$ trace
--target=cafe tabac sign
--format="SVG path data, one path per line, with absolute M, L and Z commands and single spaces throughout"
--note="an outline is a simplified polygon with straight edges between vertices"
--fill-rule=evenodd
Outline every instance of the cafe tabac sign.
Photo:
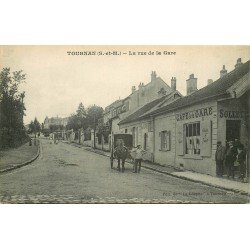
M 186 112 L 178 114 L 176 114 L 176 120 L 178 121 L 187 120 L 195 118 L 203 117 L 212 115 L 213 111 L 213 108 L 211 107 L 205 107 L 207 108 L 202 108 L 191 111 Z
M 175 116 L 177 121 L 181 121 L 186 120 L 203 117 L 210 116 L 213 114 L 213 108 L 211 107 L 205 107 L 207 108 L 202 108 L 191 111 L 180 113 Z M 244 119 L 246 116 L 246 111 L 237 111 L 220 109 L 218 112 L 218 114 L 219 118 L 236 119 Z

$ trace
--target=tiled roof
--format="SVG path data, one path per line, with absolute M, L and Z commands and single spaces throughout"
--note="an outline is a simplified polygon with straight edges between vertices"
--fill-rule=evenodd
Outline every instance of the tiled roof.
M 148 112 L 145 116 L 141 114 L 141 119 L 142 117 L 144 118 L 148 116 L 157 114 L 166 111 L 178 109 L 184 107 L 198 103 L 203 101 L 206 99 L 214 98 L 222 96 L 226 96 L 228 95 L 227 90 L 236 82 L 246 74 L 249 72 L 250 66 L 250 61 L 248 61 L 232 71 L 221 78 L 199 90 L 198 90 L 191 94 L 182 98 L 180 98 L 166 106 L 164 106 L 156 110 L 151 111 L 153 112 Z
M 145 105 L 127 117 L 119 122 L 119 125 L 131 122 L 136 120 L 141 116 L 147 112 L 160 103 L 165 100 L 166 96 L 164 96 L 151 102 Z

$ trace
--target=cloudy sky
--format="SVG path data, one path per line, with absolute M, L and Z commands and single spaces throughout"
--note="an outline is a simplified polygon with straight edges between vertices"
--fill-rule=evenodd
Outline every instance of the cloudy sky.
M 250 47 L 244 46 L 0 46 L 0 68 L 6 67 L 10 67 L 11 71 L 22 70 L 27 74 L 26 84 L 21 87 L 26 91 L 25 105 L 26 103 L 26 111 L 25 124 L 29 123 L 36 116 L 41 123 L 46 115 L 50 117 L 54 116 L 65 117 L 74 112 L 81 101 L 86 107 L 92 104 L 100 105 L 104 108 L 117 99 L 127 97 L 131 92 L 131 87 L 142 82 L 146 85 L 150 80 L 150 74 L 153 69 L 169 86 L 172 75 L 177 78 L 177 88 L 182 94 L 186 95 L 186 80 L 192 72 L 198 79 L 198 89 L 206 85 L 209 78 L 215 80 L 219 78 L 219 72 L 224 64 L 228 72 L 234 69 L 237 58 L 242 58 L 243 63 L 250 59 Z M 95 51 L 97 55 L 88 55 L 84 56 L 68 55 L 68 52 L 83 52 L 85 51 Z M 115 51 L 121 52 L 120 56 L 108 55 L 98 55 L 98 52 L 112 52 Z M 146 52 L 146 55 L 129 55 L 129 51 L 134 52 Z M 164 55 L 164 51 L 172 52 L 176 52 L 176 55 Z M 156 51 L 161 52 L 161 55 L 156 55 Z M 149 55 L 150 50 L 153 54 Z

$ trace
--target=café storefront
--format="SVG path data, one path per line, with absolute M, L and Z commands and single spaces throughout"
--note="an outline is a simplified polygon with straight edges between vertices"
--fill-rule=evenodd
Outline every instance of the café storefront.
M 216 169 L 215 154 L 217 145 L 217 141 L 221 141 L 223 146 L 227 147 L 227 142 L 232 141 L 239 140 L 244 147 L 247 153 L 249 154 L 249 112 L 247 103 L 249 97 L 249 93 L 246 93 L 238 98 L 231 98 L 224 100 L 219 100 L 208 103 L 199 104 L 193 107 L 187 108 L 181 112 L 177 112 L 175 116 L 176 120 L 176 166 L 181 166 L 186 169 L 215 176 L 216 174 Z M 248 159 L 246 159 L 246 165 L 250 165 Z M 224 173 L 226 173 L 226 169 L 224 169 Z
M 181 112 L 176 111 L 175 120 L 176 118 L 176 167 L 182 167 L 185 169 L 206 174 L 214 175 L 216 171 L 214 158 L 216 149 L 217 137 L 217 105 L 216 101 L 213 101 L 201 104 L 200 104 L 186 108 L 180 111 Z

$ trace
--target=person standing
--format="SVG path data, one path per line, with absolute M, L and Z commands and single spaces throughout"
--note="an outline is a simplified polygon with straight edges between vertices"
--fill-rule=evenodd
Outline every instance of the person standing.
M 226 152 L 225 159 L 225 163 L 227 170 L 227 177 L 229 178 L 231 175 L 234 180 L 234 163 L 236 159 L 236 151 L 232 140 L 231 142 L 230 140 L 229 145 L 229 146 Z
M 215 155 L 216 167 L 216 175 L 220 177 L 222 177 L 223 173 L 223 165 L 225 158 L 225 149 L 222 145 L 221 141 L 218 141 L 217 143 L 217 147 Z
M 241 145 L 239 145 L 237 149 L 238 151 L 237 160 L 239 164 L 240 170 L 239 168 L 240 172 L 240 176 L 239 178 L 243 180 L 244 180 L 246 172 L 246 166 L 245 162 L 246 158 L 246 153 L 244 149 L 244 147 L 241 143 Z
M 135 160 L 134 163 L 134 171 L 132 172 L 136 173 L 140 173 L 141 167 L 141 165 L 142 157 L 145 152 L 141 147 L 141 145 L 137 145 L 137 147 L 133 150 L 131 151 L 135 153 L 134 160 Z

